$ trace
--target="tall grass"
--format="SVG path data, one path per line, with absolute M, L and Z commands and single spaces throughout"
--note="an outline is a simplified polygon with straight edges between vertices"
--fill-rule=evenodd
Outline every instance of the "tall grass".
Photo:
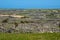
M 21 34 L 17 33 L 0 33 L 0 40 L 60 40 L 60 33 L 34 33 L 36 34 L 32 33 L 25 33 L 23 34 L 19 33 Z

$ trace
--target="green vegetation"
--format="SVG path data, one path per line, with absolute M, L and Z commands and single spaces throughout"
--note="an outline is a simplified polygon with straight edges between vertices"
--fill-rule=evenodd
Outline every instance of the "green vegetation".
M 8 22 L 8 18 L 4 20 L 3 19 L 2 23 L 7 23 Z
M 60 33 L 39 33 L 41 34 L 37 33 L 38 34 L 34 33 L 36 34 L 32 33 L 33 34 L 28 33 L 22 34 L 14 33 L 16 34 L 12 33 L 11 34 L 9 33 L 0 33 L 0 40 L 60 40 Z

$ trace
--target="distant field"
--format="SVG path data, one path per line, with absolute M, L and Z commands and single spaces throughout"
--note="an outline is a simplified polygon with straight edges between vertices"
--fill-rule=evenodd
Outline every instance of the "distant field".
M 30 35 L 30 33 L 20 34 L 10 33 L 12 34 L 8 33 L 0 33 L 0 40 L 60 40 L 60 33 L 42 33 L 38 34 L 40 33 L 35 34 L 31 33 Z

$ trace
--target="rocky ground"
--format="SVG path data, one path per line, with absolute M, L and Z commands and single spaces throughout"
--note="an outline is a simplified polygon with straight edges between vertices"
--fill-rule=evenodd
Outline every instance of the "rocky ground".
M 0 32 L 9 33 L 38 33 L 51 32 L 51 33 L 56 32 L 60 32 L 60 10 L 56 9 L 56 10 L 54 9 L 50 10 L 51 9 L 47 10 L 43 9 L 45 10 L 41 10 L 37 9 L 39 10 L 35 9 L 34 10 L 30 9 L 32 10 L 0 10 L 0 15 L 18 15 L 23 16 L 25 17 L 20 17 L 19 19 L 19 17 L 5 16 L 0 16 Z

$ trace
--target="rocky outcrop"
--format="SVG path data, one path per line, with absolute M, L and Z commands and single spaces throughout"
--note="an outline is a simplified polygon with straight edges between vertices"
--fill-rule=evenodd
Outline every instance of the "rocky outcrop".
M 0 32 L 7 33 L 39 33 L 50 32 L 51 33 L 56 32 L 60 32 L 60 9 L 59 11 L 55 10 L 58 12 L 56 12 L 52 10 L 50 11 L 48 10 L 46 11 L 47 10 L 43 11 L 39 10 L 41 11 L 37 10 L 39 11 L 33 10 L 25 10 L 27 11 L 21 10 L 23 11 L 19 10 L 15 11 L 11 10 L 10 11 L 8 10 L 2 11 L 4 10 L 0 11 L 0 13 L 2 13 L 0 16 Z M 19 14 L 23 15 L 22 14 L 25 16 L 16 15 L 13 15 L 14 13 Z M 1 15 L 4 13 L 5 14 L 5 15 Z M 7 15 L 9 13 L 11 14 Z M 51 13 L 51 11 L 52 11 L 52 12 Z M 6 14 L 5 13 L 8 13 Z
M 51 23 L 23 23 L 17 24 L 19 25 L 15 27 L 15 25 L 13 24 L 4 23 L 3 25 L 0 25 L 0 32 L 1 32 L 14 33 L 40 33 L 49 32 L 53 33 L 54 32 L 60 32 L 60 29 L 58 25 L 60 25 L 55 23 L 54 24 L 50 22 Z

